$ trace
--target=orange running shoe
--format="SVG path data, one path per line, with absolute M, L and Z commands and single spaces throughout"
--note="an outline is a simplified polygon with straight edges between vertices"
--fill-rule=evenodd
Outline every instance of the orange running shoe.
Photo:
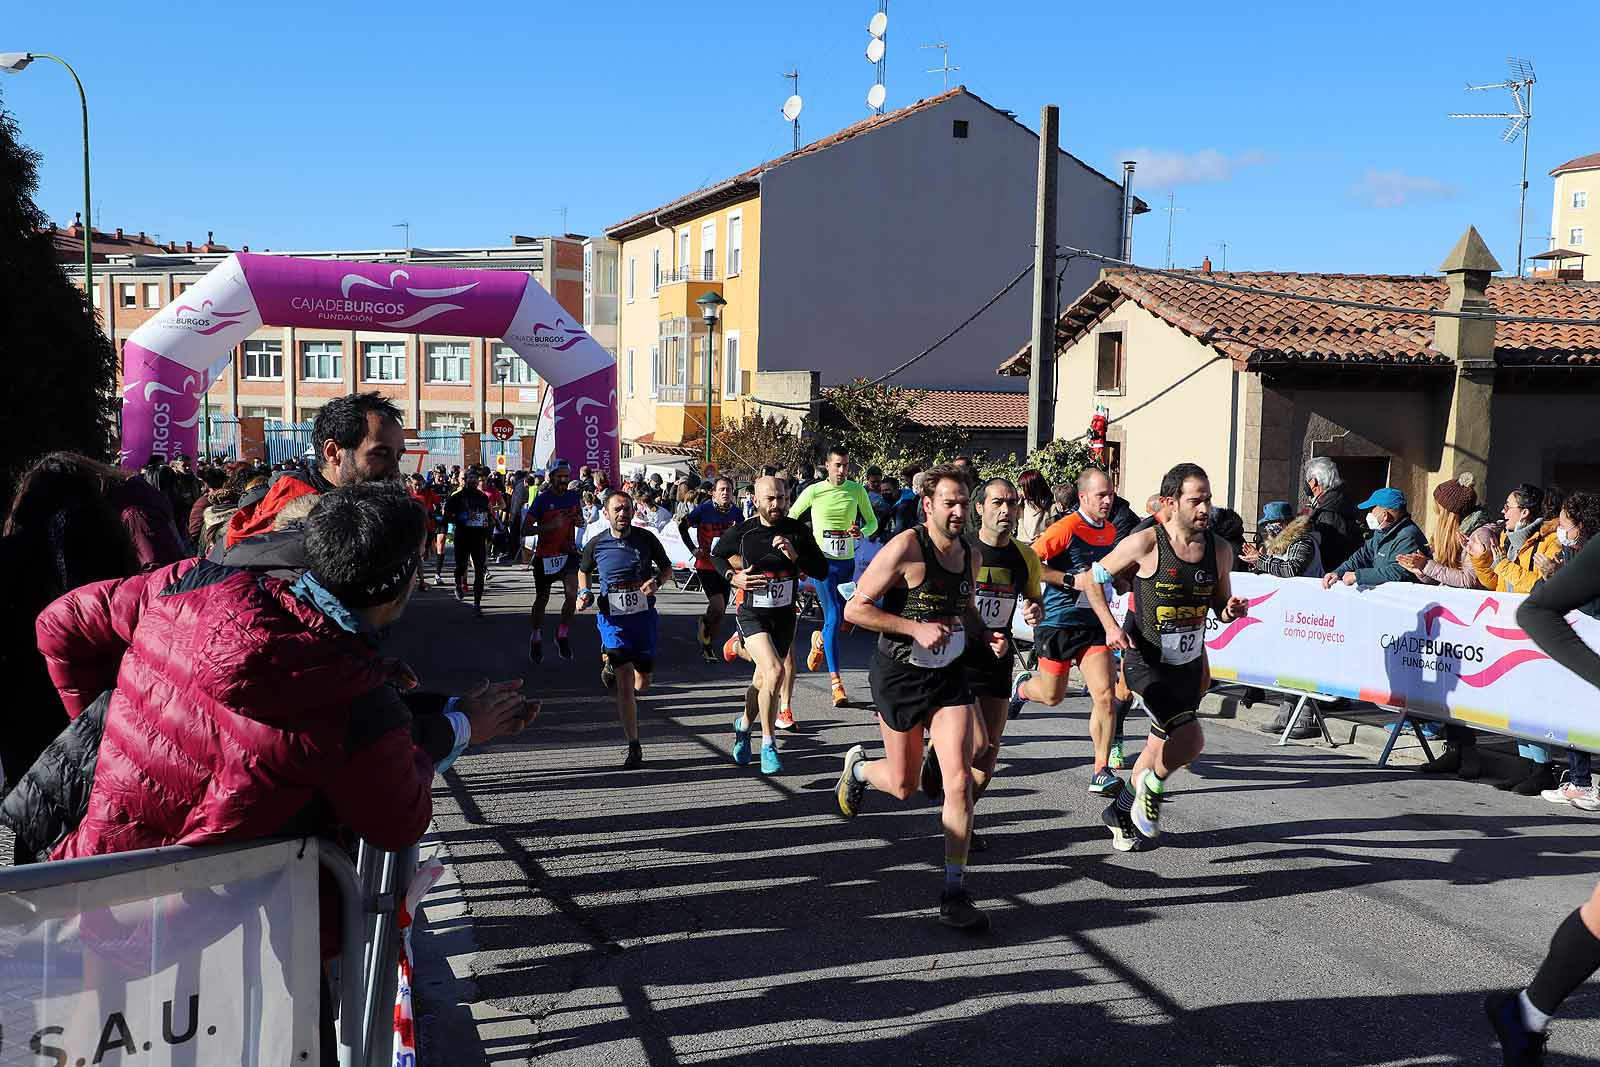
M 780 711 L 776 717 L 775 722 L 776 728 L 788 730 L 793 728 L 795 724 L 791 708 L 785 705 Z
M 735 662 L 739 657 L 739 653 L 742 643 L 742 638 L 736 630 L 725 643 L 723 649 L 723 658 L 730 663 Z
M 840 677 L 835 674 L 830 677 L 833 706 L 839 708 L 848 706 L 848 699 Z
M 807 666 L 810 671 L 818 671 L 825 661 L 825 654 L 821 630 L 813 632 L 811 639 L 811 647 L 807 659 Z

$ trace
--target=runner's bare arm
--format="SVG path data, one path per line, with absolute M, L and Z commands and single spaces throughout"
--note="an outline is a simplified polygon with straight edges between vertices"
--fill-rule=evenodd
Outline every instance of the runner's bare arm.
M 1213 594 L 1213 607 L 1220 621 L 1227 623 L 1248 615 L 1249 611 L 1248 599 L 1232 596 L 1231 587 L 1231 570 L 1233 563 L 1232 546 L 1219 540 L 1217 542 L 1217 563 L 1219 570 L 1218 577 Z
M 586 607 L 591 601 L 593 594 L 591 585 L 597 566 L 593 549 L 594 539 L 586 546 L 580 558 L 578 573 L 578 588 L 576 605 L 580 610 Z
M 881 609 L 875 602 L 882 599 L 890 589 L 905 582 L 903 569 L 907 562 L 921 562 L 915 530 L 908 530 L 896 536 L 874 557 L 858 582 L 854 596 L 845 604 L 845 618 L 854 625 L 884 634 L 913 637 L 920 624 Z
M 1081 596 L 1086 597 L 1106 633 L 1107 646 L 1114 651 L 1129 648 L 1127 637 L 1112 615 L 1101 582 L 1094 580 L 1093 571 L 1089 570 L 1075 576 L 1075 582 Z M 1106 557 L 1100 561 L 1103 568 L 1114 576 L 1136 571 L 1145 557 L 1154 550 L 1155 536 L 1154 529 L 1132 535 L 1116 545 Z

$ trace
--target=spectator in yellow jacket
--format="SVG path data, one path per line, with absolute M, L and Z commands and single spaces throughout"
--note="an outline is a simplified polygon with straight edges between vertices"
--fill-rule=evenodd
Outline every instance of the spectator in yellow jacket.
M 1473 569 L 1481 585 L 1492 592 L 1529 593 L 1542 575 L 1535 563 L 1536 555 L 1552 560 L 1559 554 L 1561 547 L 1557 535 L 1558 521 L 1544 519 L 1542 512 L 1545 494 L 1540 488 L 1525 482 L 1509 493 L 1502 511 L 1506 528 L 1496 543 L 1487 547 L 1479 540 L 1467 541 L 1463 546 L 1471 555 Z

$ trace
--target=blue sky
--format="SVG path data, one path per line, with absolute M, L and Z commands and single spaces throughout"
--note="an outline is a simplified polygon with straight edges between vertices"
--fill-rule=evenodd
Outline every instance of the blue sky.
M 398 246 L 404 218 L 417 246 L 473 245 L 557 230 L 564 205 L 570 231 L 589 232 L 787 150 L 791 131 L 777 112 L 789 89 L 782 71 L 799 67 L 806 141 L 862 118 L 873 69 L 862 55 L 875 2 L 641 4 L 256 2 L 224 4 L 7 4 L 0 49 L 57 52 L 75 64 L 89 92 L 97 225 L 202 242 L 208 229 L 225 243 L 280 250 Z M 1500 81 L 1506 55 L 1527 56 L 1537 67 L 1526 253 L 1548 247 L 1551 166 L 1600 148 L 1592 42 L 1600 35 L 1600 7 L 1566 4 L 1557 27 L 1501 4 L 1108 5 L 891 0 L 888 42 L 889 107 L 939 92 L 938 53 L 917 45 L 947 40 L 956 81 L 1036 127 L 1040 103 L 1061 104 L 1063 147 L 1110 175 L 1127 155 L 1143 159 L 1137 191 L 1157 209 L 1135 224 L 1136 259 L 1154 265 L 1165 261 L 1167 189 L 1176 194 L 1175 261 L 1192 266 L 1226 240 L 1229 268 L 1413 273 L 1433 271 L 1468 223 L 1476 224 L 1507 271 L 1514 269 L 1520 149 L 1498 141 L 1499 123 L 1446 120 L 1450 110 L 1505 110 L 1506 93 L 1463 93 L 1463 83 Z M 42 61 L 17 76 L 0 76 L 0 105 L 17 117 L 24 141 L 43 153 L 40 207 L 65 223 L 82 202 L 77 100 L 64 70 Z

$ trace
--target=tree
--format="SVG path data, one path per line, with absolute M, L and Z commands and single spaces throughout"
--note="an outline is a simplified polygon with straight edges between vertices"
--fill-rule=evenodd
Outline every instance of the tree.
M 19 142 L 17 125 L 11 115 L 0 108 L 0 294 L 0 363 L 10 380 L 0 427 L 0 510 L 7 508 L 17 476 L 37 456 L 53 450 L 71 450 L 99 459 L 114 460 L 117 352 L 98 325 L 90 299 L 72 284 L 57 261 L 51 237 L 42 230 L 48 220 L 32 200 L 37 188 L 38 154 Z
M 875 464 L 887 471 L 913 464 L 926 467 L 951 460 L 964 451 L 969 437 L 956 425 L 921 427 L 908 440 L 909 416 L 928 393 L 883 383 L 871 383 L 859 377 L 852 382 L 826 390 L 827 405 L 822 417 L 807 416 L 806 428 L 831 445 L 842 445 L 860 468 Z
M 1030 469 L 1038 469 L 1052 486 L 1075 480 L 1086 468 L 1096 465 L 1087 443 L 1082 437 L 1055 439 L 1019 461 L 1014 453 L 1004 460 L 987 461 L 980 466 L 983 477 L 1005 476 L 1016 482 L 1021 472 Z
M 726 420 L 713 437 L 713 460 L 720 472 L 749 472 L 751 479 L 760 475 L 764 467 L 791 468 L 802 460 L 815 460 L 814 448 L 793 432 L 783 418 L 751 410 L 739 421 Z

